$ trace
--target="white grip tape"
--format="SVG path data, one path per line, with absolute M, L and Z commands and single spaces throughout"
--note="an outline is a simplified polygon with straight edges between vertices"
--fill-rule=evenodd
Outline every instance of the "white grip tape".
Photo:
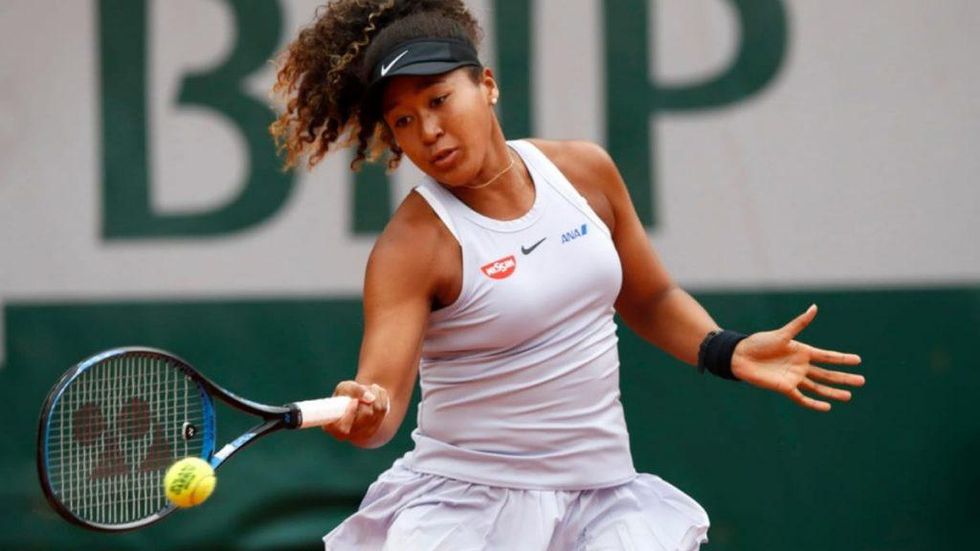
M 324 425 L 337 420 L 342 417 L 348 406 L 351 400 L 351 397 L 342 396 L 296 402 L 293 405 L 299 409 L 301 416 L 301 421 L 300 428 L 305 428 Z

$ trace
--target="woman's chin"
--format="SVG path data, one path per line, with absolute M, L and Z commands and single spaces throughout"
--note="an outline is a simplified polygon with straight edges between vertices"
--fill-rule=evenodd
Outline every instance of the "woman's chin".
M 432 178 L 445 187 L 452 189 L 455 188 L 465 188 L 470 184 L 475 175 L 472 171 L 468 171 L 458 165 L 447 170 L 434 170 L 428 173 Z

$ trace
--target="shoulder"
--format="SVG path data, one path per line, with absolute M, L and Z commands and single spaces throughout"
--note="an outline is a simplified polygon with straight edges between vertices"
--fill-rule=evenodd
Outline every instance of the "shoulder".
M 532 139 L 527 140 L 544 153 L 582 194 L 591 199 L 600 194 L 604 200 L 611 200 L 622 197 L 626 192 L 624 183 L 617 167 L 609 153 L 600 145 L 589 141 L 573 140 L 563 141 Z
M 578 192 L 584 196 L 594 211 L 601 217 L 611 231 L 616 223 L 616 204 L 620 203 L 628 193 L 613 159 L 603 147 L 592 142 L 576 140 L 563 141 L 532 139 L 526 140 L 539 149 L 565 176 Z
M 433 245 L 447 237 L 452 238 L 451 234 L 425 200 L 418 192 L 412 191 L 404 199 L 392 215 L 376 244 L 376 248 L 384 249 L 423 244 Z
M 604 148 L 598 144 L 592 142 L 580 140 L 553 140 L 531 139 L 528 141 L 544 153 L 567 177 L 582 176 L 584 180 L 593 181 L 603 179 L 613 173 L 618 172 L 612 158 Z
M 432 294 L 439 283 L 440 272 L 446 261 L 447 252 L 456 249 L 456 240 L 423 198 L 417 192 L 411 192 L 396 210 L 375 243 L 368 260 L 367 272 L 368 278 L 382 277 L 392 285 L 402 286 L 397 282 Z

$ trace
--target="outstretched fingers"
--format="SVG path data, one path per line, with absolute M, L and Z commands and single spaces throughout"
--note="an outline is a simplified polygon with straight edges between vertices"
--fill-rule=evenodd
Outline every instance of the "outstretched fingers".
M 817 307 L 814 303 L 802 314 L 792 320 L 780 329 L 784 336 L 790 340 L 794 338 L 810 324 L 814 318 L 817 312 Z
M 805 395 L 797 388 L 793 388 L 788 395 L 793 401 L 800 405 L 817 411 L 826 412 L 831 409 L 831 404 L 827 402 L 816 400 Z
M 842 365 L 858 365 L 862 362 L 860 356 L 854 354 L 820 349 L 810 346 L 809 349 L 811 361 L 822 363 L 828 363 Z
M 840 401 L 849 401 L 851 398 L 851 392 L 846 390 L 836 388 L 815 382 L 804 377 L 799 384 L 804 389 L 822 396 Z
M 862 375 L 830 370 L 811 365 L 806 375 L 812 379 L 832 384 L 845 385 L 859 387 L 865 385 L 865 379 Z

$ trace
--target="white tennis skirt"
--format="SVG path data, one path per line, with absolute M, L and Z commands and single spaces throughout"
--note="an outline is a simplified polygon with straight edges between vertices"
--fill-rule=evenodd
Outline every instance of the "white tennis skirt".
M 370 486 L 357 512 L 323 538 L 326 551 L 370 550 L 393 551 L 459 551 L 482 550 L 523 551 L 579 551 L 606 550 L 694 551 L 708 541 L 709 520 L 706 512 L 696 501 L 657 476 L 642 474 L 622 485 L 594 490 L 525 490 L 475 484 L 410 470 L 399 459 Z

